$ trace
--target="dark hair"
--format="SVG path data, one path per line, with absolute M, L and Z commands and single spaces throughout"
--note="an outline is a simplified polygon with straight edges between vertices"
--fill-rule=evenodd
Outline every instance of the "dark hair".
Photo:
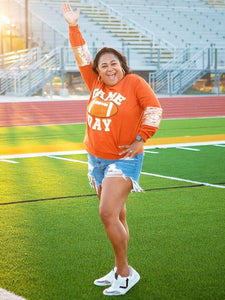
M 98 74 L 97 70 L 100 57 L 105 54 L 108 53 L 114 54 L 119 60 L 124 71 L 126 75 L 130 73 L 130 69 L 127 64 L 127 60 L 125 56 L 123 55 L 118 51 L 112 48 L 105 47 L 98 51 L 94 59 L 92 69 Z

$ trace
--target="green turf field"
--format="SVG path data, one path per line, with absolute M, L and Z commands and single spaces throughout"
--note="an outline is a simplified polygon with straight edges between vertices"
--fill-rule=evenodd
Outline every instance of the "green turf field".
M 98 200 L 88 183 L 87 174 L 87 154 L 18 158 L 0 162 L 0 287 L 31 300 L 56 300 L 105 299 L 102 294 L 103 288 L 94 286 L 92 281 L 108 272 L 113 266 L 113 253 L 98 215 Z M 185 149 L 177 148 L 167 148 L 146 150 L 140 184 L 146 192 L 130 194 L 127 204 L 129 229 L 131 237 L 129 248 L 129 263 L 141 274 L 141 281 L 122 299 L 149 300 L 211 299 L 216 300 L 225 299 L 225 243 L 224 239 L 225 199 L 225 144 L 216 143 L 211 145 L 200 146 L 189 146 Z M 0 151 L 4 148 L 25 145 L 50 145 L 83 142 L 84 124 L 78 125 L 18 127 L 0 128 Z M 209 119 L 163 120 L 156 137 L 196 136 L 214 134 L 224 134 L 225 118 Z
M 82 142 L 85 130 L 85 124 L 75 124 L 70 125 L 41 126 L 11 127 L 4 127 L 0 128 L 0 135 L 1 145 L 8 145 L 13 146 L 26 143 L 31 144 L 49 144 L 57 142 Z M 162 137 L 169 137 L 186 136 L 190 135 L 193 136 L 213 134 L 225 134 L 225 118 L 204 118 L 202 119 L 192 119 L 170 120 L 162 120 L 160 127 L 160 129 L 153 138 Z

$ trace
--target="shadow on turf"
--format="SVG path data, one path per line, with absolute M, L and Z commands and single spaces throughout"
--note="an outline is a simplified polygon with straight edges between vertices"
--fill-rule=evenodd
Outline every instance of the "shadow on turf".
M 49 198 L 42 199 L 24 200 L 16 202 L 0 203 L 0 205 L 9 205 L 26 203 L 30 203 L 44 201 L 49 201 L 65 199 L 77 198 L 88 197 L 93 197 L 97 195 L 95 194 L 88 194 L 84 195 L 78 195 L 68 196 Z M 143 190 L 146 192 L 150 191 L 163 190 L 176 189 L 191 188 L 204 186 L 204 184 L 198 184 L 194 185 L 182 186 L 168 187 L 158 188 L 148 189 Z M 215 183 L 217 184 L 221 184 L 221 185 L 225 184 L 225 183 Z

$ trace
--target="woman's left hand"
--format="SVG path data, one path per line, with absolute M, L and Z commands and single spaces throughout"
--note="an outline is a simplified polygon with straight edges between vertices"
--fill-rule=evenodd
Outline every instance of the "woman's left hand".
M 125 149 L 120 152 L 120 155 L 124 155 L 124 154 L 126 155 L 122 158 L 131 158 L 137 154 L 142 148 L 144 144 L 144 141 L 137 141 L 137 140 L 132 143 L 133 144 L 127 145 L 119 146 L 119 148 Z
M 74 13 L 69 3 L 65 2 L 64 4 L 63 2 L 61 9 L 64 17 L 66 21 L 69 25 L 70 26 L 75 26 L 77 25 L 80 13 L 80 9 L 78 8 Z

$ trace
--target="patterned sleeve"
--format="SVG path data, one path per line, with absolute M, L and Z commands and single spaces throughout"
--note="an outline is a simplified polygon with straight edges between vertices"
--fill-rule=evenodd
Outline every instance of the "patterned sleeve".
M 145 141 L 156 133 L 159 127 L 162 117 L 162 109 L 159 102 L 157 97 L 151 88 L 143 78 L 139 78 L 139 82 L 136 88 L 136 92 L 140 105 L 143 109 L 143 113 L 141 122 L 138 134 L 142 136 Z
M 79 28 L 78 24 L 77 26 L 69 26 L 69 38 L 73 53 L 80 71 L 83 78 L 86 84 L 90 91 L 92 89 L 92 85 L 94 81 L 97 77 L 97 74 L 93 71 L 92 66 L 92 61 L 90 53 L 87 45 L 79 29 Z

